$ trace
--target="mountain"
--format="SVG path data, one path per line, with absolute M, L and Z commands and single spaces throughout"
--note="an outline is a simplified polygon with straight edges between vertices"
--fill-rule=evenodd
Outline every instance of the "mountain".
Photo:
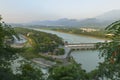
M 52 26 L 63 26 L 76 25 L 78 21 L 74 19 L 70 19 L 64 18 L 62 19 L 55 20 L 51 20 L 39 21 L 34 21 L 29 24 L 37 25 L 41 25 Z
M 51 26 L 56 27 L 54 26 L 65 27 L 105 27 L 115 21 L 120 20 L 120 10 L 114 10 L 107 12 L 93 18 L 87 18 L 82 20 L 70 19 L 65 18 L 56 20 L 52 20 L 38 21 L 29 22 L 29 23 L 23 25 L 35 25 L 39 26 L 40 25 L 47 26 Z
M 64 19 L 53 20 L 39 21 L 34 21 L 29 23 L 29 24 L 34 25 L 40 25 L 53 26 L 66 27 L 64 26 L 71 27 L 81 27 L 86 26 L 84 27 L 91 26 L 95 26 L 93 25 L 98 24 L 101 22 L 95 18 L 90 18 L 82 20 L 71 19 L 63 18 Z
M 112 20 L 113 21 L 120 20 L 120 10 L 113 10 L 108 12 L 107 12 L 103 14 L 96 17 L 97 19 L 107 21 L 111 21 Z

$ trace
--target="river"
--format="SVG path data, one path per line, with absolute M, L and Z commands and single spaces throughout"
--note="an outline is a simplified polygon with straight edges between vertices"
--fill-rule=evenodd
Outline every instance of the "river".
M 95 51 L 89 50 L 87 51 L 74 51 L 71 53 L 71 57 L 72 55 L 73 57 L 77 63 L 78 63 L 82 64 L 82 68 L 86 70 L 87 72 L 91 72 L 90 71 L 95 69 L 96 67 L 97 65 L 98 67 L 98 63 L 103 61 L 103 58 L 100 59 L 98 55 L 99 55 L 99 52 L 94 50 Z M 59 32 L 49 30 L 37 29 L 33 29 L 36 30 L 41 31 L 49 33 L 55 34 L 60 37 L 64 39 L 63 40 L 68 42 L 69 43 L 92 43 L 99 42 L 103 42 L 106 41 L 102 39 L 92 38 L 92 37 L 80 36 L 72 34 L 70 34 Z

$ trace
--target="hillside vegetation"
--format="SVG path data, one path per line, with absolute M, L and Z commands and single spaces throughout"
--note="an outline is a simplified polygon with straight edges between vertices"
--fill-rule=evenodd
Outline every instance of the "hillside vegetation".
M 26 45 L 29 44 L 28 48 L 26 48 L 26 52 L 27 50 L 25 57 L 26 56 L 32 56 L 30 57 L 34 56 L 39 53 L 43 54 L 44 53 L 58 55 L 64 54 L 64 49 L 58 47 L 61 45 L 63 45 L 63 42 L 61 37 L 60 39 L 57 35 L 43 32 L 38 31 L 30 29 L 24 28 L 17 28 L 19 27 L 15 28 L 16 33 L 24 35 L 27 39 L 28 41 L 26 44 Z M 28 54 L 27 53 L 32 53 L 30 54 L 26 55 Z

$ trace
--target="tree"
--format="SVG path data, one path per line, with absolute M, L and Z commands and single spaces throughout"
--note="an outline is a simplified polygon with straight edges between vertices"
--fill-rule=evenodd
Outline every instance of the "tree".
M 42 71 L 41 73 L 40 69 L 36 69 L 34 68 L 30 65 L 25 63 L 24 64 L 21 68 L 21 74 L 13 74 L 13 72 L 11 68 L 11 61 L 15 60 L 16 58 L 16 53 L 21 52 L 19 49 L 13 48 L 9 46 L 11 45 L 9 45 L 5 42 L 6 38 L 7 37 L 11 39 L 12 37 L 12 35 L 16 35 L 18 37 L 14 30 L 14 28 L 10 27 L 12 26 L 7 25 L 3 22 L 1 20 L 2 19 L 0 15 L 0 79 L 1 80 L 43 80 L 42 77 Z
M 21 69 L 21 73 L 23 74 L 18 74 L 16 75 L 17 77 L 16 76 L 17 80 L 44 80 L 42 76 L 43 76 L 43 74 L 40 69 L 36 68 L 34 68 L 28 63 L 29 64 L 22 65 Z
M 112 38 L 111 36 L 112 41 L 111 42 L 107 42 L 103 43 L 100 45 L 99 46 L 100 51 L 102 58 L 103 56 L 105 60 L 104 62 L 100 64 L 98 68 L 99 68 L 99 75 L 103 78 L 101 79 L 105 78 L 113 80 L 119 80 L 120 78 L 120 70 L 119 72 L 120 68 L 120 21 L 117 21 L 113 23 L 108 26 L 107 26 L 105 30 L 109 33 L 113 34 Z
M 87 76 L 85 71 L 80 68 L 82 67 L 78 64 L 74 63 L 75 64 L 71 64 L 66 66 L 61 66 L 53 67 L 51 70 L 50 68 L 49 74 L 51 75 L 48 76 L 48 80 L 88 80 L 88 76 Z

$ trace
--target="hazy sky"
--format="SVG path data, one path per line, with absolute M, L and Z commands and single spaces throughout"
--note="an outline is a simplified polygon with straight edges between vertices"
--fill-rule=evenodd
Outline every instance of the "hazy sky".
M 120 9 L 120 0 L 0 0 L 0 13 L 4 19 L 5 22 L 17 22 L 19 23 L 32 21 L 41 20 L 53 20 L 61 18 L 78 19 L 89 18 L 94 17 L 108 11 L 116 9 Z

